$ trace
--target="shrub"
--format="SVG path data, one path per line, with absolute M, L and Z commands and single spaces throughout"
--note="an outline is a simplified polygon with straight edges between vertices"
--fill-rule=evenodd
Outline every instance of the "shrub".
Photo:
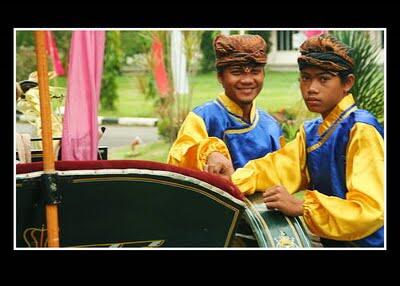
M 19 46 L 21 47 L 17 47 L 16 62 L 16 81 L 20 81 L 28 79 L 29 75 L 34 71 L 36 70 L 36 54 L 35 50 L 33 46 Z M 51 70 L 50 64 L 48 60 L 48 69 Z

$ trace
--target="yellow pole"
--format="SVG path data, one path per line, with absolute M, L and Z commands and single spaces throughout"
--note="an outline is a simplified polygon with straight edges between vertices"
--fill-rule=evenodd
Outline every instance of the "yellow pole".
M 43 150 L 43 169 L 45 174 L 50 174 L 55 173 L 55 168 L 53 146 L 52 133 L 51 110 L 49 91 L 48 69 L 47 62 L 47 56 L 45 48 L 45 31 L 35 31 L 36 48 L 37 68 L 39 89 L 40 101 L 41 122 Z M 46 220 L 47 224 L 48 246 L 51 247 L 59 247 L 59 238 L 58 215 L 58 207 L 54 204 L 46 204 Z

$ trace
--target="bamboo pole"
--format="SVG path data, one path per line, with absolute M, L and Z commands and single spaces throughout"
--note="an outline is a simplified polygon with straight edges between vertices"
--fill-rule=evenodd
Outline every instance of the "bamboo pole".
M 36 48 L 37 68 L 39 89 L 40 101 L 41 122 L 43 153 L 43 169 L 45 174 L 51 174 L 55 173 L 55 168 L 53 146 L 52 133 L 51 110 L 49 91 L 48 66 L 47 65 L 47 56 L 45 48 L 45 31 L 35 31 Z M 48 247 L 59 247 L 59 238 L 58 215 L 58 207 L 54 204 L 46 204 L 46 217 L 48 241 Z

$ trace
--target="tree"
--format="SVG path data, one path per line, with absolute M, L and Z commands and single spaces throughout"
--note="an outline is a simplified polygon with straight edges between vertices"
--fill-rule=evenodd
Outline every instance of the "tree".
M 101 108 L 105 110 L 116 110 L 115 102 L 118 98 L 117 89 L 116 79 L 120 72 L 120 70 L 122 55 L 120 41 L 120 31 L 106 31 L 106 44 L 105 48 L 103 76 L 102 80 L 100 102 L 101 100 Z
M 136 54 L 142 54 L 147 52 L 151 45 L 151 40 L 148 36 L 147 38 L 142 31 L 122 31 L 120 32 L 121 44 L 121 48 L 125 57 L 128 56 L 132 56 Z
M 205 73 L 207 72 L 214 71 L 215 69 L 215 54 L 213 46 L 213 40 L 215 36 L 220 32 L 218 31 L 204 31 L 201 37 L 201 39 L 200 48 L 202 53 L 201 66 L 201 72 Z
M 28 78 L 29 74 L 36 70 L 36 59 L 35 46 L 34 31 L 16 31 L 16 75 L 17 81 L 24 80 Z M 72 32 L 73 31 L 53 31 L 59 55 L 66 72 L 68 67 L 68 57 Z M 48 65 L 49 71 L 53 69 L 50 57 L 48 61 Z

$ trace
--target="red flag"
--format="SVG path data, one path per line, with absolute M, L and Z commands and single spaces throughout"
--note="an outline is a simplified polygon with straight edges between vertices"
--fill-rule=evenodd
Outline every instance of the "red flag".
M 167 97 L 170 90 L 169 83 L 166 70 L 164 63 L 163 50 L 163 46 L 161 41 L 158 37 L 154 37 L 153 40 L 152 47 L 153 69 L 153 73 L 156 83 L 159 92 L 161 97 Z
M 51 57 L 54 69 L 57 75 L 64 75 L 64 70 L 60 59 L 58 54 L 58 50 L 56 44 L 55 39 L 51 31 L 46 31 L 46 49 L 48 54 Z

